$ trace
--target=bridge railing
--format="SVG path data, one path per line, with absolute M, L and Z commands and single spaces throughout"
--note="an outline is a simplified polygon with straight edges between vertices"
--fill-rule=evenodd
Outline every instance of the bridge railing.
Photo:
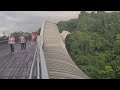
M 41 28 L 40 36 L 38 40 L 39 41 L 40 53 L 40 61 L 41 75 L 41 79 L 49 79 L 49 77 L 46 63 L 43 49 L 43 45 L 44 43 L 43 42 L 44 38 L 43 37 L 44 33 L 43 29 L 44 31 L 45 22 L 46 21 L 44 21 Z

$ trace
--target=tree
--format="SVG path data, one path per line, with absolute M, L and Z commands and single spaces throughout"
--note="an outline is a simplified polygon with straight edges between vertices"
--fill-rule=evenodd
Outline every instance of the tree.
M 58 21 L 58 25 L 57 23 L 60 33 L 64 30 L 68 30 L 67 21 L 63 22 L 65 21 L 60 21 L 59 23 Z
M 111 66 L 105 66 L 105 69 L 103 70 L 98 70 L 98 74 L 100 74 L 100 78 L 103 79 L 114 79 L 115 77 L 115 70 L 113 70 Z
M 120 53 L 120 34 L 118 34 L 117 33 L 116 38 L 114 45 L 114 48 L 113 49 L 115 54 L 119 55 Z
M 66 21 L 62 21 L 58 23 L 58 27 L 60 30 L 60 32 L 64 30 L 67 30 L 71 32 L 71 34 L 67 36 L 66 40 L 65 41 L 66 47 L 71 57 L 79 68 L 85 72 L 89 77 L 97 79 L 115 79 L 115 78 L 119 79 L 120 77 L 120 12 L 112 12 L 108 13 L 104 11 L 100 11 L 94 12 L 89 13 L 85 11 L 83 11 L 79 14 L 79 18 Z

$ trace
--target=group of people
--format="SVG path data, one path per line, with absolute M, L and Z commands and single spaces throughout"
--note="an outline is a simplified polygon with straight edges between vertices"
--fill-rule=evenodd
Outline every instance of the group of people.
M 26 36 L 23 34 L 21 34 L 20 38 L 19 36 L 21 47 L 21 52 L 26 51 L 26 42 L 27 44 Z M 15 41 L 16 41 L 14 36 L 12 35 L 11 34 L 8 40 L 8 44 L 10 45 L 11 53 L 14 53 L 14 47 Z M 37 37 L 38 36 L 34 33 L 33 32 L 32 39 L 33 45 L 36 41 Z

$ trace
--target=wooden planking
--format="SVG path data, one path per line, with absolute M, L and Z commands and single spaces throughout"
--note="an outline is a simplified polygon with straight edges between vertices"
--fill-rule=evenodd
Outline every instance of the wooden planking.
M 15 47 L 15 53 L 14 55 L 10 54 L 9 46 L 7 45 L 6 44 L 6 49 L 4 48 L 3 47 L 0 51 L 0 79 L 28 79 L 29 74 L 33 58 L 35 50 L 35 45 L 30 44 L 30 42 L 27 43 L 27 48 L 26 52 L 21 52 L 20 44 L 16 44 Z

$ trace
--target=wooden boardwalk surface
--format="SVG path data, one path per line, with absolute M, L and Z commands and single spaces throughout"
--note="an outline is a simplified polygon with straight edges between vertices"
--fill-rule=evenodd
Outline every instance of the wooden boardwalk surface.
M 10 53 L 10 49 L 9 45 L 5 44 L 2 45 L 0 42 L 1 46 L 0 44 L 0 79 L 28 79 L 30 72 L 31 65 L 34 58 L 35 49 L 36 45 L 32 44 L 30 43 L 32 42 L 27 42 L 27 46 L 26 51 L 22 52 L 21 53 L 21 49 L 20 44 L 16 44 L 15 47 L 15 53 L 13 54 Z

